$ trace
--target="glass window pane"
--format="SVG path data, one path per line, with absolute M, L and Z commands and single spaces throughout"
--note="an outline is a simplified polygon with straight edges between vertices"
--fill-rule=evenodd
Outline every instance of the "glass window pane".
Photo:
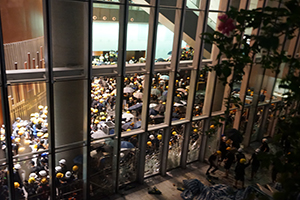
M 156 50 L 155 54 L 155 58 L 157 62 L 163 62 L 170 61 L 171 59 L 172 50 L 173 46 L 174 31 L 175 11 L 174 9 L 165 9 L 161 8 L 160 10 L 158 27 L 157 32 Z
M 203 114 L 209 114 L 207 113 L 203 113 L 202 108 L 203 110 L 203 105 L 205 96 L 207 80 L 208 73 L 203 72 L 199 72 L 199 77 L 196 78 L 198 79 L 196 87 L 196 92 L 194 101 L 193 116 L 199 116 Z
M 130 136 L 122 138 L 121 144 L 120 157 L 120 169 L 119 174 L 120 172 L 119 183 L 120 187 L 124 186 L 124 185 L 135 181 L 137 176 L 137 169 L 138 149 L 138 136 L 136 135 L 132 135 L 134 136 Z
M 178 126 L 173 126 L 171 132 L 171 136 L 169 142 L 169 148 L 167 165 L 167 169 L 169 170 L 177 167 L 180 166 L 180 162 L 181 156 L 183 139 L 184 135 L 184 125 L 176 125 Z
M 56 182 L 55 186 L 57 191 L 57 198 L 62 199 L 67 199 L 71 198 L 79 199 L 83 199 L 83 183 L 82 179 L 83 175 L 83 147 L 75 148 L 71 150 L 60 150 L 60 152 L 56 154 L 56 165 L 55 169 L 56 175 Z
M 177 0 L 170 0 L 172 1 L 168 0 L 161 0 L 160 3 L 161 6 L 169 6 L 176 7 Z
M 47 117 L 48 111 L 48 107 L 46 103 L 46 83 L 37 83 L 14 84 L 8 87 L 8 97 L 10 108 L 10 112 L 12 128 L 12 141 L 13 155 L 19 155 L 27 153 L 41 150 L 48 149 L 48 135 L 49 137 L 48 128 L 48 122 Z
M 190 77 L 191 71 L 189 70 L 180 70 L 177 74 L 175 87 L 175 91 L 173 99 L 174 104 L 173 106 L 172 121 L 183 119 L 185 118 L 187 101 L 188 101 L 188 91 L 190 83 Z
M 149 125 L 153 125 L 161 123 L 163 123 L 165 118 L 164 117 L 166 105 L 168 89 L 169 73 L 170 72 L 160 72 L 154 74 L 152 80 L 151 87 L 151 91 L 149 109 L 149 115 L 150 119 L 149 121 Z
M 187 164 L 188 163 L 195 161 L 199 159 L 199 156 L 201 144 L 203 133 L 203 121 L 196 121 L 198 122 L 193 122 L 192 127 L 192 133 L 191 131 L 189 138 L 190 136 L 189 148 L 187 160 Z
M 4 3 L 1 5 L 2 9 L 1 15 L 3 35 L 4 49 L 5 53 L 6 69 L 9 70 L 23 69 L 27 69 L 44 68 L 43 58 L 44 59 L 43 53 L 44 39 L 43 15 L 42 0 L 33 0 L 35 1 L 21 2 L 16 2 Z M 20 14 L 16 15 L 16 10 Z
M 112 194 L 113 190 L 112 164 L 113 160 L 113 138 L 108 138 L 100 140 L 94 141 L 91 144 L 91 150 L 90 154 L 91 158 L 90 165 L 90 187 L 92 191 L 91 192 L 98 198 Z
M 129 64 L 140 63 L 145 62 L 146 53 L 148 40 L 148 36 L 149 18 L 150 9 L 146 7 L 140 7 L 130 6 L 129 9 L 128 19 L 127 36 L 126 60 Z
M 115 125 L 115 121 L 116 87 L 116 78 L 109 76 L 100 76 L 98 77 L 94 77 L 92 83 L 92 87 L 91 96 L 92 100 L 91 109 L 91 126 L 92 132 L 91 137 L 94 139 L 100 138 L 105 136 L 114 134 Z
M 159 130 L 149 132 L 148 134 L 147 132 L 148 137 L 147 142 L 146 156 L 145 161 L 145 177 L 155 174 L 158 174 L 160 171 L 162 147 L 163 136 L 164 131 L 163 129 L 159 129 Z
M 118 53 L 119 23 L 119 5 L 112 5 L 106 4 L 94 3 L 93 6 L 93 66 L 108 65 L 115 64 L 117 63 Z

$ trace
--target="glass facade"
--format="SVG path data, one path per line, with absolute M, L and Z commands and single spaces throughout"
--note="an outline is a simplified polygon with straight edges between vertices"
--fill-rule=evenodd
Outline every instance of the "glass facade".
M 224 127 L 216 128 L 214 132 L 206 135 L 212 124 L 212 118 L 216 116 L 224 116 L 223 104 L 225 87 L 218 81 L 215 73 L 201 71 L 205 65 L 213 64 L 217 49 L 211 44 L 205 44 L 199 35 L 205 31 L 211 32 L 216 30 L 218 21 L 217 16 L 228 9 L 230 1 L 198 0 L 161 0 L 160 5 L 156 5 L 156 1 L 142 0 L 105 0 L 93 1 L 63 0 L 56 3 L 50 1 L 32 0 L 24 8 L 25 18 L 33 24 L 22 22 L 18 17 L 7 19 L 14 11 L 5 7 L 1 13 L 2 22 L 1 55 L 1 100 L 2 106 L 0 110 L 1 134 L 0 172 L 1 184 L 8 185 L 7 198 L 19 199 L 24 195 L 31 197 L 40 196 L 62 199 L 99 199 L 110 195 L 134 182 L 142 183 L 145 178 L 154 175 L 166 175 L 166 171 L 197 161 L 203 161 L 218 149 Z M 257 141 L 265 135 L 273 136 L 276 122 L 274 108 L 281 102 L 283 91 L 279 90 L 277 76 L 257 70 L 255 66 L 247 75 L 249 79 L 234 86 L 235 94 L 240 97 L 245 96 L 243 108 L 232 107 L 229 127 L 238 129 L 252 141 Z M 23 26 L 19 36 L 9 25 L 17 22 Z M 257 1 L 251 1 L 251 8 L 257 8 Z M 37 188 L 30 193 L 30 187 Z M 27 194 L 21 194 L 22 187 Z

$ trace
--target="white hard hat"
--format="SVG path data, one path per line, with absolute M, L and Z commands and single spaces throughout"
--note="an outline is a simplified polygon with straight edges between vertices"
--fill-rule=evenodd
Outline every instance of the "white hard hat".
M 149 137 L 152 141 L 153 140 L 155 139 L 154 135 L 150 135 Z
M 16 164 L 15 163 L 14 168 L 18 170 L 19 169 L 21 169 L 21 165 L 20 164 Z
M 37 178 L 37 174 L 35 173 L 31 173 L 29 176 L 29 178 L 34 177 L 32 178 Z
M 124 153 L 120 153 L 120 157 L 123 158 L 125 154 Z
M 41 170 L 39 173 L 40 176 L 47 176 L 47 172 L 45 170 Z
M 56 166 L 55 169 L 56 173 L 57 172 L 63 171 L 62 170 L 61 166 Z
M 66 164 L 66 160 L 65 159 L 61 159 L 59 162 L 59 164 Z
M 70 171 L 67 171 L 65 174 L 66 179 L 67 178 L 70 178 L 72 174 Z
M 239 152 L 241 153 L 243 150 L 242 148 L 239 148 L 238 151 Z
M 262 141 L 263 142 L 268 142 L 267 138 L 263 138 Z

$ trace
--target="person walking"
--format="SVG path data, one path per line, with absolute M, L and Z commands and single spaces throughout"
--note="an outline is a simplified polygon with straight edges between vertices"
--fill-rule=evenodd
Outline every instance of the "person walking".
M 226 171 L 225 174 L 225 178 L 228 178 L 229 170 L 235 159 L 235 156 L 233 152 L 234 150 L 234 148 L 228 147 L 226 148 L 227 152 L 224 160 L 225 164 L 224 167 Z
M 207 171 L 206 174 L 207 175 L 209 175 L 209 171 L 214 167 L 214 169 L 210 172 L 213 173 L 218 170 L 218 168 L 217 164 L 219 156 L 221 156 L 222 152 L 221 154 L 221 151 L 217 151 L 211 155 L 208 160 L 210 165 L 210 166 Z
M 256 149 L 256 150 L 252 155 L 251 160 L 250 158 L 251 164 L 251 179 L 249 180 L 253 180 L 253 179 L 257 172 L 260 166 L 260 160 L 258 158 L 258 156 L 257 156 L 260 151 L 260 149 Z
M 246 164 L 246 160 L 247 159 L 243 158 L 237 163 L 237 165 L 235 169 L 235 183 L 234 187 L 237 188 L 237 184 L 239 180 L 240 181 L 242 182 L 242 188 L 244 188 L 244 182 L 245 168 L 249 166 L 250 164 L 250 162 Z

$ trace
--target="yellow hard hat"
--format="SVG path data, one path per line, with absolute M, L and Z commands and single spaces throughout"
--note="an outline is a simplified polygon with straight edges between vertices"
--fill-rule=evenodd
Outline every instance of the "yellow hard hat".
M 20 184 L 18 182 L 14 182 L 14 187 L 16 188 L 20 187 Z
M 38 132 L 37 135 L 39 137 L 43 136 L 44 133 L 42 132 Z
M 25 147 L 19 147 L 18 150 L 19 153 L 21 153 L 25 151 Z
M 96 113 L 98 112 L 98 109 L 94 109 L 93 112 Z
M 40 110 L 42 110 L 44 107 L 41 105 L 39 105 L 38 108 Z
M 172 145 L 171 141 L 170 143 L 169 141 L 169 145 Z
M 35 117 L 38 118 L 39 117 L 39 113 L 35 113 Z
M 180 94 L 177 94 L 177 97 L 181 97 Z
M 41 182 L 42 184 L 46 184 L 48 182 L 46 178 L 42 178 Z
M 164 105 L 167 103 L 165 102 L 161 103 Z
M 47 115 L 46 114 L 42 114 L 41 117 L 43 119 L 47 118 Z
M 100 112 L 101 117 L 102 115 L 106 115 L 105 114 L 104 112 Z
M 176 131 L 174 131 L 173 130 L 172 135 L 176 135 Z
M 155 89 L 156 89 L 156 86 L 152 87 Z
M 127 129 L 126 131 L 131 131 L 131 129 Z
M 34 177 L 30 177 L 28 181 L 30 183 L 34 183 L 35 182 L 35 178 Z
M 5 140 L 5 136 L 3 135 L 1 135 L 1 141 L 4 141 Z
M 1 129 L 1 133 L 4 134 L 5 133 L 5 129 Z
M 240 161 L 241 164 L 243 164 L 247 161 L 246 160 L 245 158 L 241 158 Z
M 148 141 L 147 144 L 148 146 L 152 146 L 152 142 L 150 141 Z
M 200 76 L 201 77 L 203 77 L 202 73 Z
M 37 149 L 38 145 L 36 144 L 35 143 L 34 148 Z
M 56 177 L 59 178 L 63 178 L 64 174 L 59 172 L 59 173 L 56 174 Z
M 21 143 L 20 142 L 20 138 L 15 138 L 15 142 Z
M 29 140 L 24 140 L 24 144 L 29 145 L 31 141 Z
M 96 124 L 98 124 L 100 121 L 96 119 L 94 122 Z
M 107 117 L 103 116 L 102 115 L 101 120 L 106 120 L 106 118 Z
M 102 99 L 101 98 L 100 103 L 103 103 L 105 101 Z
M 160 133 L 158 136 L 157 134 L 157 139 L 160 140 L 162 139 L 162 135 Z
M 72 168 L 72 171 L 77 171 L 78 170 L 78 166 L 76 165 L 75 164 Z
M 18 132 L 18 136 L 19 134 L 20 136 L 24 134 L 25 131 L 22 129 L 21 128 Z
M 220 155 L 223 153 L 221 151 L 217 151 L 217 154 Z
M 45 133 L 44 136 L 44 138 L 48 138 L 49 134 L 47 133 Z
M 229 151 L 231 150 L 231 147 L 227 147 L 226 150 Z
M 196 132 L 199 130 L 195 129 L 192 131 Z
M 17 127 L 20 128 L 21 126 L 20 122 L 19 124 L 18 122 Z
M 213 125 L 211 125 L 210 128 L 213 129 L 216 127 Z
M 187 77 L 187 80 L 191 79 L 189 78 L 191 77 Z
M 130 111 L 125 112 L 128 113 L 130 113 Z
M 176 80 L 176 83 L 178 83 L 178 80 Z
M 166 86 L 166 89 L 168 89 L 168 86 Z

